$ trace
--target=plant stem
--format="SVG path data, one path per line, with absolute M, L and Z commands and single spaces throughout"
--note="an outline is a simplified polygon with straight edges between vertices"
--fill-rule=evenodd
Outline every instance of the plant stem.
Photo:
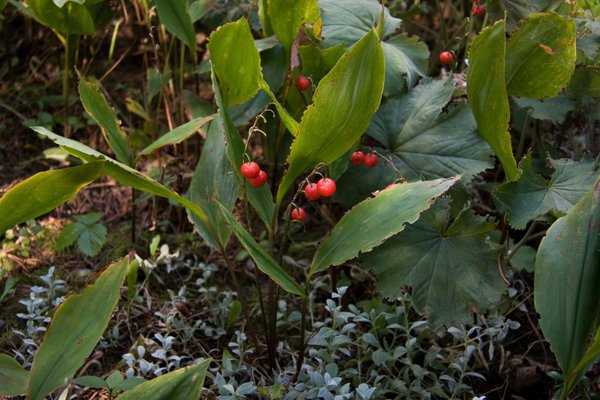
M 71 66 L 70 65 L 70 36 L 68 33 L 65 38 L 64 45 L 64 52 L 63 79 L 62 85 L 63 99 L 64 110 L 63 121 L 63 136 L 69 137 L 69 123 L 68 119 L 69 97 L 69 74 Z
M 305 286 L 305 290 L 306 296 L 302 300 L 301 318 L 300 333 L 300 346 L 298 352 L 298 358 L 297 362 L 296 371 L 290 383 L 295 383 L 297 380 L 301 371 L 304 360 L 305 353 L 306 349 L 306 339 L 305 335 L 306 327 L 306 320 L 308 304 L 309 292 L 309 281 L 307 278 Z

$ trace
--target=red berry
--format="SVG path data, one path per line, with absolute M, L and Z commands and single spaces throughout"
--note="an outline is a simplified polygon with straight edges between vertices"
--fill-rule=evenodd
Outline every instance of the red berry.
M 372 153 L 370 153 L 366 155 L 363 161 L 364 165 L 368 168 L 372 168 L 376 166 L 378 162 L 378 158 L 376 154 Z
M 294 208 L 291 213 L 291 216 L 293 220 L 301 222 L 305 220 L 306 216 L 306 213 L 304 209 L 300 207 L 296 207 L 298 208 Z
M 310 80 L 306 77 L 302 75 L 299 75 L 296 79 L 295 83 L 296 83 L 297 88 L 301 91 L 305 91 L 309 88 L 310 84 Z
M 262 170 L 260 170 L 258 176 L 255 178 L 248 179 L 248 183 L 252 186 L 255 187 L 259 187 L 263 186 L 266 182 L 268 178 L 266 173 Z
M 256 178 L 259 174 L 261 170 L 260 169 L 259 165 L 255 162 L 247 162 L 242 164 L 241 169 L 241 173 L 245 178 L 250 179 Z
M 448 51 L 443 51 L 445 52 L 440 53 L 439 58 L 442 63 L 448 65 L 452 63 L 454 59 L 453 53 Z
M 305 186 L 304 191 L 306 197 L 308 201 L 313 201 L 317 200 L 320 196 L 318 188 L 318 185 L 314 183 L 310 183 Z
M 322 178 L 324 179 L 320 179 L 317 183 L 318 192 L 321 196 L 325 197 L 329 197 L 333 196 L 336 190 L 336 185 L 334 181 L 332 179 L 328 178 Z
M 350 159 L 350 160 L 353 164 L 357 166 L 361 164 L 363 162 L 364 158 L 365 157 L 363 152 L 359 151 L 357 151 L 353 153 Z
M 482 6 L 477 5 L 473 5 L 472 8 L 472 12 L 475 16 L 480 17 L 484 15 L 485 13 L 485 8 Z

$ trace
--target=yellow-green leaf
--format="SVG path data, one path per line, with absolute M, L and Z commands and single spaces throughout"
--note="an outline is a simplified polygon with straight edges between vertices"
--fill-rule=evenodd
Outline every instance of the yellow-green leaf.
M 505 58 L 506 46 L 504 21 L 499 21 L 491 27 L 484 29 L 471 45 L 469 56 L 469 61 L 467 93 L 470 104 L 481 135 L 490 145 L 496 154 L 502 166 L 509 181 L 515 180 L 520 175 L 512 151 L 511 138 L 508 131 L 510 112 L 505 81 Z
M 121 287 L 128 268 L 128 259 L 121 259 L 110 266 L 99 276 L 95 283 L 87 287 L 79 294 L 70 296 L 58 307 L 46 332 L 42 343 L 36 352 L 32 367 L 28 390 L 28 398 L 32 400 L 40 400 L 55 389 L 59 387 L 81 367 L 87 357 L 91 354 L 109 323 L 111 315 L 119 297 Z
M 180 143 L 193 135 L 204 125 L 213 120 L 214 115 L 195 119 L 184 124 L 161 136 L 161 137 L 141 151 L 138 156 L 147 155 L 160 148 L 169 145 Z

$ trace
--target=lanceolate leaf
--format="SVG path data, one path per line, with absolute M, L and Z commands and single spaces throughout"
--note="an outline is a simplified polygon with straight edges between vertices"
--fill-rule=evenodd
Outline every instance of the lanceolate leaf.
M 562 370 L 567 379 L 566 386 L 572 388 L 576 381 L 571 380 L 580 377 L 579 373 L 573 376 L 584 355 L 590 335 L 597 329 L 600 279 L 600 206 L 600 178 L 588 193 L 563 217 L 557 220 L 549 229 L 539 247 L 536 260 L 534 293 L 536 310 L 540 315 L 540 325 L 545 336 L 548 340 Z M 562 396 L 566 399 L 567 392 Z
M 0 354 L 0 396 L 5 396 L 9 397 L 13 396 L 24 395 L 27 389 L 27 385 L 29 378 L 29 372 L 22 367 L 16 360 L 9 356 L 4 354 Z
M 32 367 L 28 390 L 29 398 L 33 400 L 41 400 L 49 393 L 63 384 L 65 380 L 73 375 L 91 353 L 108 325 L 111 315 L 119 297 L 120 289 L 127 271 L 128 262 L 125 258 L 108 267 L 98 278 L 95 283 L 87 287 L 79 294 L 70 296 L 58 307 L 44 336 L 43 343 L 36 352 Z
M 206 139 L 204 143 L 202 153 L 192 180 L 187 197 L 205 211 L 211 225 L 211 229 L 192 213 L 187 213 L 202 237 L 214 248 L 225 247 L 229 239 L 230 231 L 216 202 L 217 200 L 231 211 L 240 193 L 240 188 L 233 173 L 231 165 L 227 157 L 225 138 L 222 132 L 223 124 L 220 116 L 217 116 L 208 130 Z
M 505 288 L 497 270 L 496 251 L 489 246 L 487 234 L 494 229 L 494 223 L 474 215 L 471 211 L 465 210 L 450 224 L 450 213 L 447 201 L 438 200 L 434 206 L 423 214 L 419 220 L 371 252 L 363 256 L 363 265 L 374 270 L 377 275 L 378 286 L 385 296 L 392 298 L 400 296 L 400 288 L 405 285 L 412 286 L 413 300 L 418 311 L 427 314 L 433 325 L 472 321 L 471 312 L 474 305 L 480 312 L 487 309 L 500 298 Z
M 234 215 L 223 205 L 219 204 L 221 211 L 227 222 L 242 245 L 250 255 L 256 264 L 258 268 L 286 291 L 301 296 L 305 296 L 304 290 L 300 286 L 292 277 L 288 275 L 282 267 L 263 249 L 236 219 Z
M 246 19 L 242 18 L 237 21 L 221 26 L 210 35 L 208 46 L 210 52 L 213 70 L 218 78 L 224 100 L 225 107 L 245 102 L 254 96 L 260 88 L 262 76 L 259 53 L 254 44 L 254 40 L 251 33 L 250 28 Z
M 204 382 L 207 370 L 211 360 L 206 360 L 193 366 L 182 368 L 172 372 L 165 374 L 139 385 L 132 389 L 125 392 L 119 396 L 119 400 L 184 400 L 199 399 Z
M 357 256 L 359 252 L 367 253 L 390 237 L 403 230 L 406 224 L 415 222 L 419 217 L 420 213 L 429 208 L 433 201 L 449 189 L 461 176 L 451 178 L 432 181 L 398 184 L 382 191 L 374 198 L 365 200 L 344 215 L 318 249 L 313 260 L 310 270 L 309 275 L 323 270 L 332 265 L 338 265 Z
M 85 109 L 101 128 L 105 138 L 119 161 L 127 165 L 131 165 L 131 156 L 126 137 L 121 129 L 116 115 L 114 111 L 109 105 L 100 90 L 97 84 L 87 80 L 82 76 L 80 76 L 79 85 L 79 90 L 81 101 Z
M 383 38 L 382 46 L 385 58 L 385 79 L 384 96 L 391 96 L 401 92 L 407 82 L 408 89 L 415 85 L 419 76 L 425 76 L 427 72 L 427 63 L 429 52 L 426 45 L 415 38 L 410 38 L 404 34 L 393 36 L 401 25 L 401 20 L 391 17 L 386 7 L 384 15 Z M 322 10 L 324 47 L 328 47 L 340 44 L 350 47 L 356 43 L 378 23 L 381 15 L 381 3 L 373 0 L 319 0 L 318 3 Z
M 316 0 L 304 0 L 300 1 L 294 0 L 268 0 L 269 16 L 269 20 L 274 31 L 288 53 L 289 53 L 293 42 L 306 19 L 308 7 L 317 8 Z
M 354 145 L 366 129 L 381 100 L 384 78 L 384 66 L 383 53 L 375 31 L 371 30 L 341 58 L 332 70 L 321 80 L 313 98 L 313 104 L 305 111 L 300 126 L 300 132 L 293 144 L 288 158 L 289 168 L 278 190 L 277 203 L 280 203 L 296 178 L 307 169 L 315 167 L 319 163 L 330 164 Z
M 555 13 L 533 14 L 511 37 L 508 43 L 506 51 L 506 78 L 507 90 L 510 95 L 537 98 L 552 97 L 558 94 L 560 90 L 566 86 L 575 68 L 576 54 L 576 28 L 574 22 Z
M 498 200 L 510 209 L 509 221 L 511 226 L 517 229 L 524 229 L 529 221 L 551 211 L 566 212 L 570 209 L 586 194 L 598 175 L 595 163 L 591 160 L 579 162 L 568 160 L 555 160 L 549 159 L 549 164 L 555 171 L 549 182 L 544 178 L 533 171 L 532 160 L 529 155 L 519 164 L 523 172 L 518 181 L 504 184 L 496 189 L 495 196 Z
M 600 328 L 598 328 L 592 342 L 578 364 L 566 378 L 565 381 L 565 386 L 563 390 L 563 396 L 566 397 L 574 388 L 582 377 L 600 358 Z
M 499 159 L 509 181 L 515 180 L 519 174 L 512 151 L 511 140 L 508 130 L 510 112 L 505 83 L 505 53 L 506 47 L 504 21 L 499 21 L 491 27 L 484 29 L 472 44 L 469 55 L 469 61 L 467 94 L 481 135 L 487 140 Z
M 155 0 L 158 16 L 169 32 L 174 35 L 183 42 L 191 49 L 195 50 L 196 43 L 194 27 L 188 10 L 188 0 Z
M 180 126 L 165 134 L 141 151 L 138 156 L 147 155 L 160 148 L 169 145 L 180 143 L 193 135 L 203 126 L 213 120 L 213 115 L 195 119 Z
M 0 234 L 17 224 L 35 218 L 46 213 L 63 204 L 77 194 L 80 189 L 98 178 L 103 174 L 104 164 L 99 162 L 92 162 L 79 166 L 42 172 L 35 175 L 20 183 L 12 188 L 0 198 Z
M 31 128 L 41 135 L 50 139 L 62 148 L 71 154 L 87 162 L 99 161 L 103 161 L 103 172 L 120 182 L 135 189 L 155 195 L 173 200 L 186 207 L 204 221 L 208 221 L 206 216 L 203 210 L 191 201 L 182 197 L 170 189 L 151 179 L 140 172 L 119 162 L 114 160 L 103 154 L 81 143 L 55 134 L 40 126 Z

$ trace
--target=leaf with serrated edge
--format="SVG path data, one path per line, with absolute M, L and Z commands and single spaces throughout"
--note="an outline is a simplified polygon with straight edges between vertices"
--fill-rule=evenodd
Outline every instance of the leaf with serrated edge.
M 32 367 L 28 390 L 30 400 L 41 400 L 49 393 L 63 384 L 65 380 L 73 375 L 91 353 L 108 325 L 111 315 L 119 297 L 120 289 L 126 274 L 128 263 L 127 259 L 121 259 L 105 269 L 93 284 L 89 285 L 79 294 L 69 296 L 57 309 L 46 332 L 42 343 L 36 352 Z
M 398 184 L 380 192 L 376 197 L 363 201 L 352 209 L 338 222 L 329 235 L 323 242 L 315 254 L 310 270 L 309 275 L 324 270 L 332 265 L 339 265 L 344 262 L 355 257 L 360 253 L 366 253 L 403 229 L 407 223 L 415 222 L 419 217 L 420 213 L 429 208 L 432 202 L 450 188 L 461 176 L 431 181 Z

